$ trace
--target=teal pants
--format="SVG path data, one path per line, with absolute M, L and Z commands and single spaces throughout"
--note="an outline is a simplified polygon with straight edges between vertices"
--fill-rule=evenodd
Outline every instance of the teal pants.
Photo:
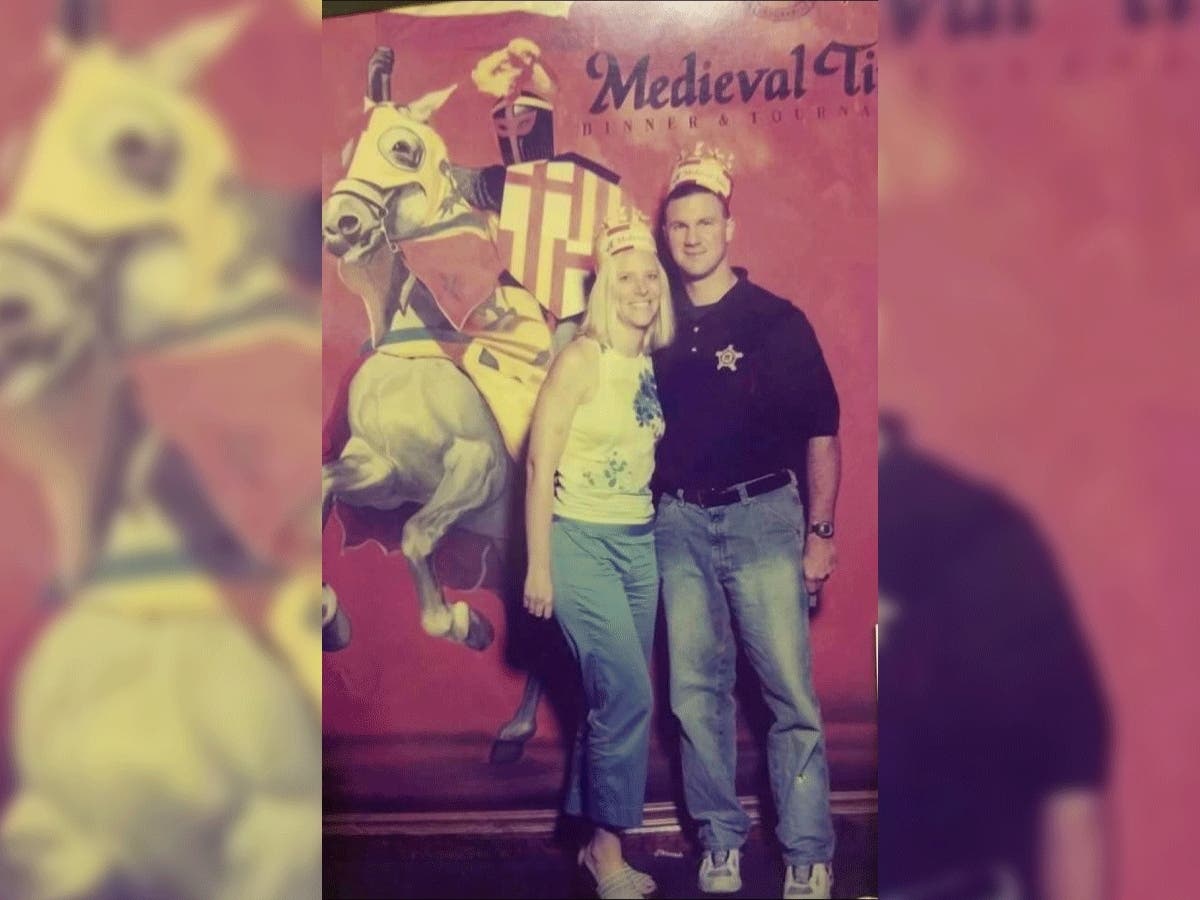
M 577 734 L 563 810 L 614 830 L 641 825 L 645 795 L 652 702 L 649 662 L 654 633 L 658 584 L 653 525 L 602 525 L 555 517 L 551 533 L 551 558 L 555 616 L 580 667 L 587 714 Z

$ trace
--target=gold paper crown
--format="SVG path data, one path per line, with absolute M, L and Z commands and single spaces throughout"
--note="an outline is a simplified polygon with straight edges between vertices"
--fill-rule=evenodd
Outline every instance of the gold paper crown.
M 668 193 L 681 183 L 695 183 L 712 191 L 727 201 L 732 193 L 732 176 L 733 155 L 700 142 L 693 149 L 681 151 L 673 168 L 668 187 Z
M 648 218 L 639 211 L 630 207 L 622 207 L 615 215 L 605 220 L 600 228 L 597 240 L 597 262 L 603 262 L 623 251 L 631 249 L 639 249 L 653 254 L 657 254 L 657 247 Z

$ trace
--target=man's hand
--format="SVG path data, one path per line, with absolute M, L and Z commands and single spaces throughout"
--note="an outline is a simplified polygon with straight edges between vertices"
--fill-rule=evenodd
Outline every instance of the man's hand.
M 547 619 L 551 618 L 553 609 L 553 591 L 549 571 L 532 569 L 527 572 L 524 590 L 524 606 L 529 613 L 537 617 Z
M 824 584 L 836 569 L 836 551 L 834 541 L 810 533 L 806 538 L 803 559 L 803 570 L 806 588 L 810 595 L 819 594 Z

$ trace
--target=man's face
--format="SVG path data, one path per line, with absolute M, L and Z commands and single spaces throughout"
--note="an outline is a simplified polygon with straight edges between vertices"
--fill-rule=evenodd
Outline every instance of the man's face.
M 728 245 L 733 233 L 733 221 L 726 218 L 721 200 L 713 193 L 699 192 L 671 200 L 667 205 L 664 225 L 671 255 L 686 281 L 700 281 L 724 266 L 729 266 L 726 258 Z

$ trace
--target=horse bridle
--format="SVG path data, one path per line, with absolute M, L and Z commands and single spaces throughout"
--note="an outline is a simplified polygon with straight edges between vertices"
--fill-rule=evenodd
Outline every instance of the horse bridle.
M 387 197 L 384 192 L 371 183 L 353 177 L 342 179 L 335 183 L 330 193 L 331 197 L 340 194 L 352 196 L 364 202 L 378 216 L 380 228 L 389 250 L 394 254 L 400 253 L 399 240 L 389 233 L 387 220 L 388 216 Z
M 20 216 L 0 219 L 0 245 L 25 255 L 37 258 L 54 268 L 75 278 L 84 279 L 95 273 L 97 256 L 95 242 L 66 224 L 39 216 Z

